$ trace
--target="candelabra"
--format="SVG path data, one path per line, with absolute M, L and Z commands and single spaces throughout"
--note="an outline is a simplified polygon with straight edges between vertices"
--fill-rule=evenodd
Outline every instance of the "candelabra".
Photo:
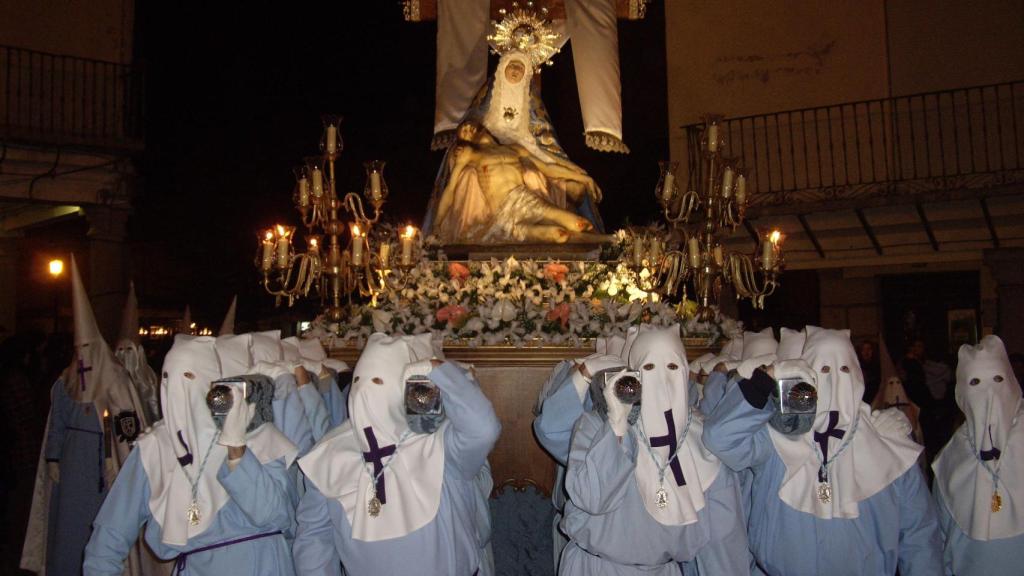
M 708 115 L 702 128 L 690 132 L 688 187 L 681 191 L 677 177 L 678 162 L 660 162 L 661 173 L 655 192 L 668 226 L 667 234 L 651 230 L 630 229 L 630 244 L 625 260 L 641 288 L 665 296 L 687 296 L 688 286 L 692 286 L 700 318 L 707 319 L 714 314 L 713 308 L 718 302 L 723 284 L 732 284 L 737 298 L 748 298 L 756 309 L 764 308 L 764 298 L 775 292 L 784 264 L 782 250 L 783 234 L 776 229 L 759 234 L 758 245 L 751 254 L 727 253 L 722 246 L 721 237 L 725 231 L 732 232 L 744 219 L 748 198 L 748 183 L 745 172 L 737 159 L 724 157 L 721 152 L 725 142 L 720 117 Z
M 320 144 L 322 155 L 307 157 L 304 164 L 294 169 L 295 182 L 292 197 L 306 231 L 304 251 L 296 251 L 295 227 L 279 224 L 261 233 L 257 265 L 262 273 L 262 285 L 279 303 L 285 297 L 291 306 L 297 298 L 305 297 L 315 288 L 319 295 L 328 321 L 339 321 L 343 318 L 342 298 L 358 296 L 375 300 L 381 291 L 397 289 L 404 285 L 406 275 L 418 259 L 420 251 L 417 228 L 407 225 L 398 238 L 399 256 L 396 262 L 392 255 L 392 240 L 388 232 L 373 233 L 388 196 L 388 189 L 383 173 L 384 161 L 365 162 L 366 180 L 362 196 L 352 191 L 338 198 L 335 163 L 344 146 L 340 132 L 341 116 L 325 115 L 323 119 L 323 133 Z M 342 250 L 341 239 L 348 232 L 348 245 Z M 363 198 L 372 206 L 372 213 L 367 215 Z

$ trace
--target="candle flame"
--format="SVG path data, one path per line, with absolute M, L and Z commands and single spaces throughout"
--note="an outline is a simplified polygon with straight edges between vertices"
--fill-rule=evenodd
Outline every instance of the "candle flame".
M 353 224 L 351 229 L 352 233 L 352 236 L 355 237 L 361 236 L 361 231 L 358 225 L 354 224 Z
M 103 415 L 104 418 L 108 418 L 109 416 L 109 411 L 106 409 L 105 408 Z
M 318 246 L 318 242 L 316 238 L 311 238 L 309 241 L 310 247 L 315 248 Z
M 773 230 L 770 234 L 769 239 L 772 244 L 777 244 L 781 241 L 782 233 L 778 230 Z
M 403 234 L 403 236 L 407 238 L 411 238 L 415 236 L 416 232 L 416 228 L 411 225 L 407 225 Z
M 274 233 L 272 229 L 268 230 L 264 233 L 264 237 L 266 241 L 269 241 L 273 239 L 274 235 Z

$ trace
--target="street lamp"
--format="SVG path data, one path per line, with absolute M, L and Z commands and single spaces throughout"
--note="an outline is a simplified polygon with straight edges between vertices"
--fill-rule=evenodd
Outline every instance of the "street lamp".
M 64 263 L 62 259 L 53 259 L 48 262 L 48 273 L 55 282 L 53 293 L 53 333 L 57 334 L 59 325 L 59 300 L 61 285 L 55 281 L 59 280 L 64 270 Z

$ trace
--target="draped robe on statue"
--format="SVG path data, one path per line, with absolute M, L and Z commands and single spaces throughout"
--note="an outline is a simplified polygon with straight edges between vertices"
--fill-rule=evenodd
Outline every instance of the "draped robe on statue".
M 93 520 L 107 496 L 115 476 L 129 458 L 129 452 L 146 423 L 143 408 L 129 375 L 116 359 L 100 333 L 73 255 L 71 260 L 72 300 L 75 323 L 75 353 L 71 364 L 51 388 L 51 407 L 21 564 L 24 569 L 52 576 L 81 574 L 83 553 L 90 535 Z M 118 563 L 117 573 L 140 574 L 140 549 L 135 543 L 136 531 L 124 553 L 127 564 Z M 46 471 L 48 466 L 58 471 L 56 482 Z M 103 423 L 104 413 L 108 414 L 107 424 Z

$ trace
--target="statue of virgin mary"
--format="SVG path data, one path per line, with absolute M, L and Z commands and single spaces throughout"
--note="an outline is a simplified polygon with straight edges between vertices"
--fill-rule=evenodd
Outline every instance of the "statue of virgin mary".
M 482 127 L 501 146 L 476 150 L 480 154 L 510 154 L 508 146 L 518 150 L 523 181 L 529 194 L 538 196 L 530 203 L 536 207 L 543 203 L 543 209 L 514 216 L 523 219 L 525 224 L 560 225 L 540 218 L 536 214 L 568 211 L 585 218 L 590 226 L 566 228 L 566 241 L 593 241 L 602 239 L 603 225 L 595 205 L 600 201 L 600 191 L 583 169 L 569 160 L 558 140 L 533 78 L 540 65 L 548 60 L 556 51 L 557 33 L 551 32 L 543 21 L 534 21 L 527 24 L 521 23 L 503 38 L 488 37 L 501 56 L 494 74 L 479 91 L 455 132 L 439 170 L 423 229 L 448 244 L 506 243 L 548 241 L 548 238 L 517 237 L 503 238 L 494 232 L 499 227 L 509 228 L 509 224 L 493 222 L 498 217 L 508 219 L 511 215 L 507 208 L 487 201 L 488 195 L 482 193 L 478 166 L 453 173 L 457 152 L 473 143 L 461 141 L 459 135 L 466 133 L 462 126 Z M 442 203 L 441 194 L 453 195 Z M 453 187 L 448 184 L 451 178 L 457 179 Z M 439 213 L 439 205 L 446 207 Z

